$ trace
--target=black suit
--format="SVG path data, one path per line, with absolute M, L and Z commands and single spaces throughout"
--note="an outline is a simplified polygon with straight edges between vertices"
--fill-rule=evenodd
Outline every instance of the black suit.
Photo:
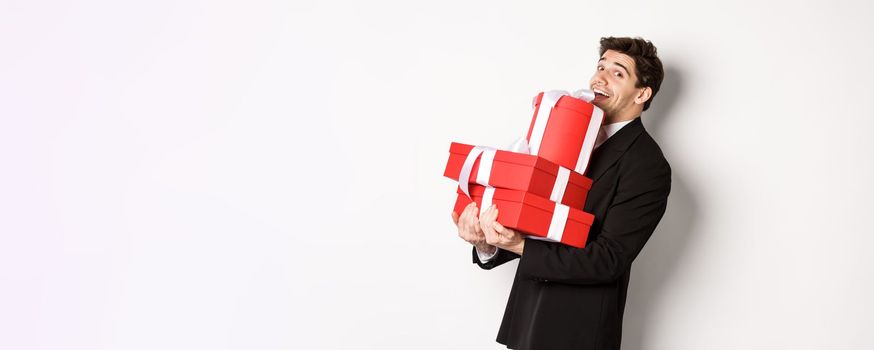
M 620 349 L 621 329 L 632 262 L 637 256 L 655 229 L 665 211 L 671 183 L 671 170 L 658 145 L 645 130 L 642 121 L 638 118 L 626 125 L 594 151 L 587 174 L 594 181 L 585 204 L 585 211 L 595 216 L 586 247 L 582 249 L 540 240 L 526 239 L 523 253 L 518 266 L 501 326 L 496 340 L 512 349 L 555 350 Z M 484 269 L 491 269 L 521 256 L 499 248 L 496 257 L 486 263 L 480 262 L 474 248 L 473 261 Z

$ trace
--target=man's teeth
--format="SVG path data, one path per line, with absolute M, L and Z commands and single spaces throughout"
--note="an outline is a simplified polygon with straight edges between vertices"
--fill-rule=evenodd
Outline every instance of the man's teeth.
M 609 97 L 609 94 L 606 93 L 600 90 L 594 89 L 592 90 L 597 94 L 603 95 L 604 96 Z

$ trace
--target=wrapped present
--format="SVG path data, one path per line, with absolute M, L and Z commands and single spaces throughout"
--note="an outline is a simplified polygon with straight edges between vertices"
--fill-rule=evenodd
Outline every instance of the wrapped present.
M 534 114 L 526 137 L 531 154 L 539 156 L 584 175 L 601 125 L 603 121 L 603 111 L 589 102 L 594 99 L 594 94 L 587 90 L 579 90 L 572 96 L 564 91 L 550 91 L 538 94 L 534 102 Z
M 467 189 L 468 183 L 524 191 L 578 209 L 583 209 L 588 192 L 591 187 L 592 181 L 581 174 L 537 156 L 453 142 L 450 147 L 450 154 L 443 176 L 457 180 L 461 179 L 459 183 L 462 192 L 469 193 Z
M 472 185 L 470 191 L 470 197 L 459 189 L 454 211 L 459 214 L 471 201 L 475 201 L 481 212 L 489 208 L 492 204 L 496 205 L 499 211 L 497 221 L 504 226 L 518 230 L 532 238 L 558 242 L 581 249 L 585 246 L 590 228 L 594 220 L 594 216 L 579 210 L 527 192 L 515 190 Z

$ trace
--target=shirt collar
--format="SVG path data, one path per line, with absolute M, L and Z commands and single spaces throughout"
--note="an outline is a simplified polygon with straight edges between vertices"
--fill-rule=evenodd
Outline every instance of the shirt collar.
M 603 130 L 606 134 L 607 138 L 611 137 L 626 125 L 635 120 L 633 119 L 625 121 L 610 124 L 602 125 Z
M 633 121 L 638 118 L 635 118 L 630 120 L 609 124 L 603 125 L 601 126 L 598 134 L 595 141 L 594 148 L 595 149 L 599 148 L 601 145 L 625 126 Z

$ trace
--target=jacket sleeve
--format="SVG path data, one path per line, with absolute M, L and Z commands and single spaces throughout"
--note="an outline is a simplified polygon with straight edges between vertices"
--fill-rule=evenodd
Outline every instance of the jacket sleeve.
M 472 248 L 473 259 L 473 263 L 477 264 L 481 268 L 487 270 L 494 268 L 512 260 L 520 257 L 520 255 L 514 253 L 503 249 L 498 248 L 496 255 L 491 259 L 487 262 L 482 262 L 479 258 L 475 247 Z
M 585 248 L 577 248 L 557 243 L 531 239 L 526 239 L 524 249 L 518 268 L 521 275 L 538 280 L 575 284 L 597 284 L 615 281 L 626 272 L 653 232 L 665 212 L 670 188 L 670 167 L 664 161 L 653 168 L 650 162 L 646 168 L 638 164 L 641 169 L 632 169 L 624 174 L 635 176 L 624 180 L 620 178 L 613 201 L 606 212 L 602 221 L 601 232 L 594 240 L 590 240 Z

